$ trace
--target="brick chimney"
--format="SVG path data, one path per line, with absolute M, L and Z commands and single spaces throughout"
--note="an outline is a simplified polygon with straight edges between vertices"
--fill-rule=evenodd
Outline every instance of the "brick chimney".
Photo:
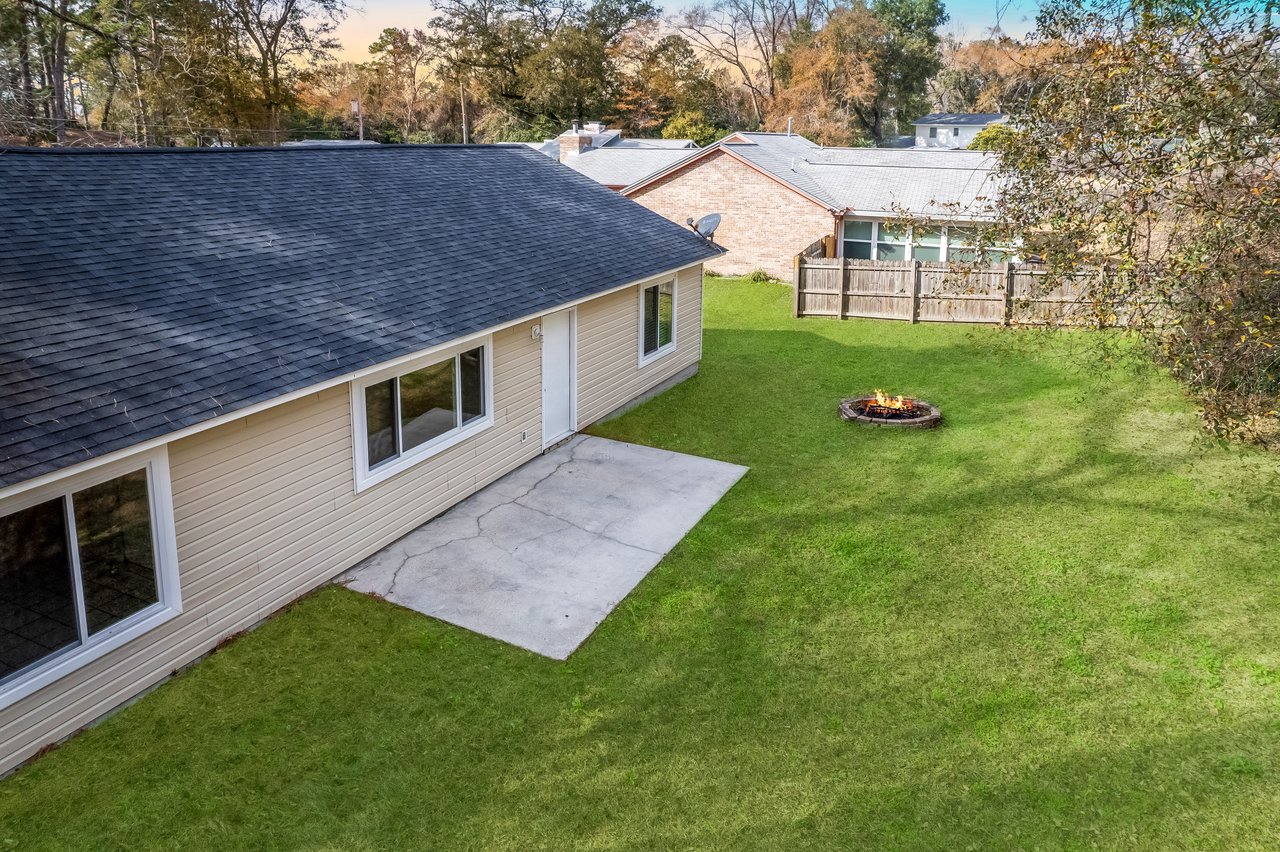
M 589 133 L 583 131 L 576 121 L 572 128 L 559 136 L 559 161 L 563 162 L 570 156 L 575 156 L 590 148 L 592 144 L 593 136 Z

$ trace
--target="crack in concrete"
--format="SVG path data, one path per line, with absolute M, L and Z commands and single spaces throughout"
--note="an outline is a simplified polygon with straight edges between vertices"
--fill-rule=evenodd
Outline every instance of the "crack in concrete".
M 452 506 L 370 558 L 340 581 L 457 625 L 557 659 L 565 659 L 661 559 L 691 524 L 686 515 L 700 517 L 732 483 L 726 472 L 699 466 L 695 458 L 673 460 L 679 470 L 666 470 L 667 454 L 580 436 L 522 466 Z M 510 509 L 495 520 L 489 518 L 506 506 Z M 630 535 L 642 545 L 622 539 Z
M 662 557 L 663 553 L 628 543 L 604 534 L 603 532 L 589 529 L 562 517 L 527 504 L 516 501 L 518 505 L 549 518 L 560 521 L 587 534 L 593 538 L 601 538 L 619 545 Z M 587 542 L 582 549 L 591 543 Z
M 427 557 L 436 551 L 459 542 L 476 539 L 483 535 L 483 521 L 489 515 L 499 509 L 512 504 L 518 505 L 575 527 L 577 526 L 564 519 L 541 511 L 520 502 L 567 465 L 577 460 L 577 451 L 582 442 L 580 438 L 566 446 L 569 451 L 568 458 L 556 463 L 550 471 L 541 476 L 516 497 L 497 503 L 473 518 L 455 511 L 465 505 L 465 500 L 431 521 L 428 524 L 443 520 L 452 514 L 475 521 L 476 527 L 474 532 L 464 536 L 456 536 L 419 552 L 411 553 L 406 552 L 399 565 L 393 569 L 390 583 L 384 596 L 393 600 L 401 572 L 409 565 L 409 561 Z M 525 544 L 559 531 L 551 531 L 539 535 L 517 546 L 516 550 Z M 516 551 L 498 548 L 514 557 Z

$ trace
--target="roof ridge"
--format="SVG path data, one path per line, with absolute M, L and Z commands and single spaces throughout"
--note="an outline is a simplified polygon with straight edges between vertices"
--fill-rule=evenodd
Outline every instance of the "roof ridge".
M 210 155 L 238 153 L 275 153 L 355 151 L 366 152 L 455 149 L 478 150 L 533 150 L 524 143 L 503 142 L 484 144 L 441 143 L 435 144 L 392 144 L 364 145 L 354 144 L 349 146 L 316 144 L 312 145 L 304 144 L 285 146 L 246 146 L 224 147 L 196 146 L 164 147 L 121 147 L 117 148 L 75 147 L 0 146 L 0 154 L 45 155 L 78 155 L 101 154 L 115 155 L 164 154 Z
M 873 163 L 812 162 L 806 159 L 802 161 L 807 165 L 813 166 L 849 167 L 854 168 L 903 168 L 917 170 L 964 171 L 991 171 L 990 167 L 977 164 L 968 167 L 956 166 L 941 166 L 935 165 L 921 166 L 905 164 Z

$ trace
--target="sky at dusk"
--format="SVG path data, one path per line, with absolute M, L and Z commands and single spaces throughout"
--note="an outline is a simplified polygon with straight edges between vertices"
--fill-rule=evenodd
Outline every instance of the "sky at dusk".
M 431 5 L 419 0 L 357 0 L 353 10 L 339 28 L 337 34 L 342 43 L 341 58 L 353 61 L 368 60 L 367 48 L 383 29 L 390 27 L 421 28 L 431 16 Z M 986 31 L 998 23 L 1007 34 L 1017 37 L 1024 35 L 1031 28 L 1036 6 L 1035 0 L 1009 0 L 999 3 L 994 0 L 953 0 L 946 4 L 952 20 L 943 29 L 964 39 L 983 37 Z M 665 3 L 656 0 L 666 14 L 678 12 L 682 4 L 674 0 Z

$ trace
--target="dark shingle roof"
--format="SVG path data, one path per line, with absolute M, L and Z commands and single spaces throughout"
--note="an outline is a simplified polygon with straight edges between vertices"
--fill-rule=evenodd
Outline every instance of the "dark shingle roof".
M 139 151 L 47 151 L 0 148 L 0 485 L 13 484 L 407 354 L 711 256 L 716 250 L 690 232 L 523 146 L 382 146 L 366 148 Z

